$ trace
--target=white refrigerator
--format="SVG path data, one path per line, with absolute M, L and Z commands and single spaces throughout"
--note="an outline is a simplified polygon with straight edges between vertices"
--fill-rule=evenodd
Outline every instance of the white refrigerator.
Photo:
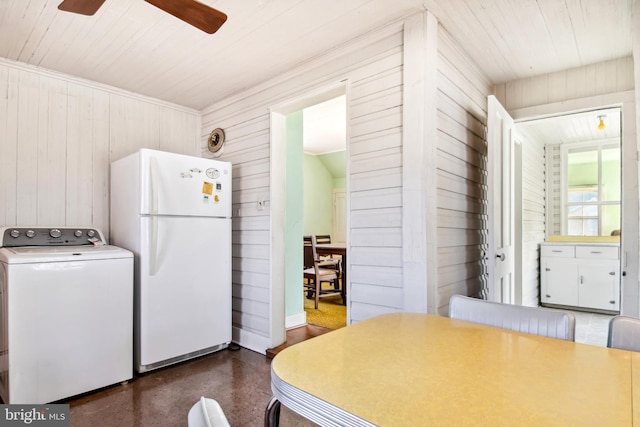
M 137 371 L 141 373 L 226 348 L 231 340 L 232 329 L 231 322 L 231 163 L 147 149 L 143 149 L 111 164 L 110 243 L 130 250 L 135 254 L 134 343 L 134 358 Z

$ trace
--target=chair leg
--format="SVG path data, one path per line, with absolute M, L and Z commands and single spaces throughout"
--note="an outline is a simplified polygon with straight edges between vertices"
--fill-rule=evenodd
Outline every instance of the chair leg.
M 308 286 L 306 293 L 306 298 L 309 299 L 313 298 L 313 294 L 314 292 L 310 287 L 312 285 L 316 282 L 314 281 L 316 280 L 309 278 L 306 280 L 308 281 L 307 283 L 309 287 Z
M 277 427 L 279 424 L 279 420 L 281 404 L 274 396 L 272 396 L 265 410 L 265 414 L 264 423 L 265 427 Z
M 321 280 L 316 280 L 315 283 L 316 284 L 315 289 L 315 309 L 318 309 L 319 302 L 319 298 L 321 286 Z

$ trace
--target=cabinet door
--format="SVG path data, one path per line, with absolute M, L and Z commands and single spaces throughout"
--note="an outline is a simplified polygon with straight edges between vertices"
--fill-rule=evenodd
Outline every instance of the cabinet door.
M 542 258 L 541 264 L 542 283 L 541 302 L 543 303 L 578 306 L 578 270 L 577 265 L 573 259 L 563 258 Z
M 619 296 L 620 270 L 618 261 L 608 262 L 591 262 L 584 262 L 579 265 L 579 306 L 584 307 L 619 311 Z

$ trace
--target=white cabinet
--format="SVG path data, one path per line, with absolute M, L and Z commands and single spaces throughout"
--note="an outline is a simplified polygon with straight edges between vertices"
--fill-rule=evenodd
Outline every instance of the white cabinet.
M 619 250 L 618 245 L 606 244 L 583 244 L 545 243 L 541 246 L 541 305 L 558 305 L 610 311 L 619 311 L 620 303 L 620 273 Z
M 578 267 L 575 262 L 553 258 L 543 259 L 542 266 L 542 282 L 541 303 L 548 303 L 571 306 L 578 306 L 578 289 L 576 281 L 578 276 Z

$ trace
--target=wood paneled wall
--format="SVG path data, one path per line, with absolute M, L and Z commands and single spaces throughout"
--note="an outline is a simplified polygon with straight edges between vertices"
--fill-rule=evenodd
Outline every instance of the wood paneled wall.
M 360 72 L 351 74 L 351 91 L 349 95 L 348 122 L 350 139 L 349 144 L 349 185 L 350 227 L 348 240 L 351 247 L 350 274 L 350 312 L 351 322 L 356 322 L 381 314 L 402 310 L 404 301 L 402 263 L 402 225 L 400 221 L 402 206 L 402 77 L 403 38 L 401 30 L 371 45 L 377 51 L 376 55 L 359 65 Z
M 561 182 L 561 148 L 560 144 L 546 144 L 545 150 L 546 152 L 546 188 L 547 196 L 545 210 L 546 208 L 546 222 L 545 235 L 562 235 L 561 196 L 561 191 L 562 187 Z
M 440 314 L 447 315 L 449 298 L 454 294 L 477 296 L 486 285 L 486 266 L 483 258 L 487 249 L 487 214 L 486 207 L 487 185 L 487 148 L 485 134 L 487 114 L 487 98 L 491 93 L 491 84 L 487 79 L 456 45 L 444 28 L 440 27 L 438 37 L 439 64 L 438 89 L 437 189 L 438 257 L 437 307 Z
M 198 112 L 57 73 L 51 72 L 0 58 L 0 226 L 26 225 L 59 226 L 94 226 L 109 236 L 109 170 L 110 162 L 144 147 L 194 155 L 199 154 L 200 116 Z
M 544 142 L 529 138 L 521 141 L 521 224 L 522 241 L 521 256 L 521 285 L 520 290 L 516 290 L 516 294 L 520 293 L 520 298 L 515 302 L 527 306 L 538 306 L 539 298 L 539 243 L 545 240 L 545 232 L 546 210 L 545 201 L 549 199 L 546 186 L 547 177 L 546 170 L 547 155 Z
M 625 57 L 586 66 L 504 83 L 495 86 L 495 94 L 505 108 L 509 111 L 521 108 L 593 96 L 626 91 L 634 88 L 633 57 Z

